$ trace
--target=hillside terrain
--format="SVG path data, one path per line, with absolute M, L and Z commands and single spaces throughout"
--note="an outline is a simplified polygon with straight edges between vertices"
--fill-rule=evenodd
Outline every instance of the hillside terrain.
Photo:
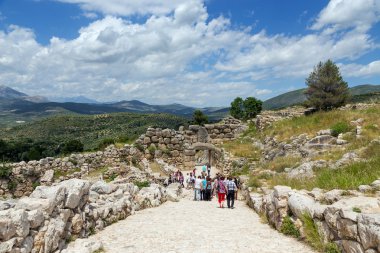
M 278 109 L 285 108 L 290 106 L 299 105 L 306 101 L 306 97 L 304 93 L 306 89 L 300 89 L 288 92 L 264 101 L 263 106 L 263 110 L 273 110 Z M 352 102 L 362 102 L 369 101 L 372 99 L 380 99 L 380 85 L 372 85 L 367 84 L 363 85 L 359 85 L 354 87 L 349 88 L 350 92 L 352 96 Z
M 91 150 L 101 148 L 104 142 L 108 144 L 115 142 L 130 142 L 146 131 L 147 128 L 152 126 L 164 128 L 171 128 L 178 129 L 179 125 L 187 125 L 187 119 L 178 116 L 166 114 L 147 114 L 125 113 L 111 113 L 113 114 L 90 115 L 66 115 L 54 116 L 18 126 L 3 129 L 0 133 L 0 139 L 6 142 L 9 148 L 8 155 L 8 160 L 21 160 L 32 153 L 35 160 L 45 156 L 54 156 L 60 153 L 59 147 L 68 141 L 73 140 L 78 140 L 84 144 L 84 150 Z M 32 158 L 26 157 L 26 161 Z
M 223 145 L 235 158 L 243 159 L 244 163 L 235 163 L 236 173 L 250 175 L 253 187 L 263 186 L 287 185 L 297 189 L 308 189 L 319 188 L 329 190 L 336 189 L 355 190 L 361 185 L 368 185 L 380 177 L 380 118 L 380 104 L 355 109 L 339 109 L 327 112 L 319 112 L 309 116 L 294 117 L 277 121 L 270 124 L 264 130 L 260 131 L 252 124 L 245 134 L 237 140 Z

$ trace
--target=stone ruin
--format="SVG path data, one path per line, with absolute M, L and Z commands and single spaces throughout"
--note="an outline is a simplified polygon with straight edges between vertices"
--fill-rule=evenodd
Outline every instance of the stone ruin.
M 205 126 L 191 125 L 186 130 L 184 127 L 180 127 L 178 131 L 171 129 L 149 128 L 145 134 L 140 136 L 136 143 L 137 147 L 144 152 L 145 156 L 148 160 L 153 159 L 162 159 L 166 162 L 186 169 L 193 168 L 196 164 L 196 150 L 208 150 L 212 153 L 210 157 L 214 158 L 211 163 L 222 166 L 221 151 L 213 145 L 227 140 L 231 140 L 235 138 L 247 128 L 240 121 L 233 118 L 226 118 L 221 123 L 215 124 L 206 124 Z

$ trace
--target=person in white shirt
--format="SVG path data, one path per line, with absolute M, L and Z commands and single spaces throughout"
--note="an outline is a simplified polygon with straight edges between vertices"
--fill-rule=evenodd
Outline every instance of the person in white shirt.
M 194 200 L 199 201 L 201 197 L 200 197 L 202 186 L 202 181 L 201 176 L 197 176 L 199 177 L 195 179 L 194 190 Z

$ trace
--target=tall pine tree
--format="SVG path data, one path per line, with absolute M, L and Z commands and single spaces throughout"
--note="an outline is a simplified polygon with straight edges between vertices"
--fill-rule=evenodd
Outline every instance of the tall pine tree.
M 343 79 L 340 73 L 339 69 L 333 61 L 328 60 L 324 63 L 320 62 L 314 69 L 306 80 L 306 83 L 308 87 L 305 93 L 307 97 L 307 105 L 315 108 L 318 110 L 330 110 L 344 105 L 349 101 L 350 96 L 347 83 Z

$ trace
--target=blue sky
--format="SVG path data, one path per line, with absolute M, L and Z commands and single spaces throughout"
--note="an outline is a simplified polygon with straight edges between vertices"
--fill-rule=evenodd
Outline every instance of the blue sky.
M 153 104 L 178 103 L 197 106 L 226 106 L 237 96 L 254 96 L 264 100 L 286 91 L 305 87 L 304 80 L 317 63 L 331 58 L 338 64 L 346 81 L 352 86 L 365 83 L 380 84 L 380 4 L 378 0 L 321 0 L 315 1 L 293 0 L 276 1 L 250 0 L 171 0 L 165 1 L 149 0 L 0 0 L 0 85 L 6 85 L 32 95 L 43 95 L 49 97 L 82 95 L 102 101 L 108 101 L 137 99 Z

